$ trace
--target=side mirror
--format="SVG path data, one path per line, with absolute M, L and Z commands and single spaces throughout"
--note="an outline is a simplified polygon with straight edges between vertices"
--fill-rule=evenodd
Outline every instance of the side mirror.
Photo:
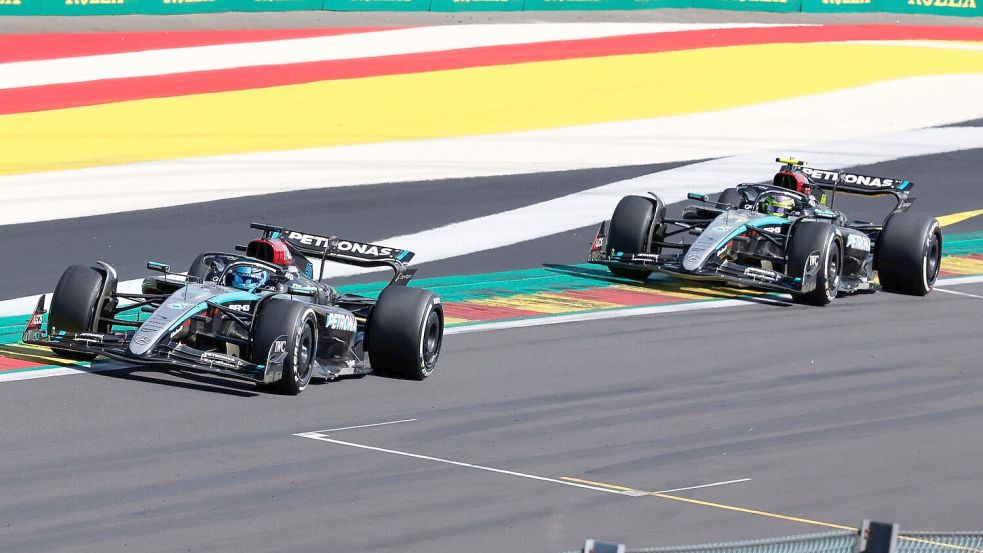
M 317 289 L 313 287 L 302 286 L 298 285 L 292 285 L 288 287 L 288 292 L 290 295 L 294 295 L 311 297 L 315 297 L 317 294 Z
M 697 201 L 706 202 L 708 201 L 708 196 L 704 194 L 694 193 L 688 193 L 688 199 Z
M 169 265 L 159 262 L 152 261 L 148 261 L 146 265 L 147 269 L 154 271 L 165 273 L 168 273 L 170 268 Z

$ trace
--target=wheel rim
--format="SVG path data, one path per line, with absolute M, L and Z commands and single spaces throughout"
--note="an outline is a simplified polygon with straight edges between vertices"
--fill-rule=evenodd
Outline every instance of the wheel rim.
M 432 369 L 438 357 L 441 345 L 442 337 L 440 317 L 436 310 L 432 310 L 429 314 L 425 325 L 423 343 L 423 359 L 425 367 L 428 371 Z
M 927 289 L 931 288 L 934 284 L 938 275 L 940 267 L 941 251 L 938 234 L 933 233 L 929 241 L 924 263 L 924 282 Z
M 300 340 L 297 366 L 295 367 L 298 380 L 303 383 L 306 380 L 312 369 L 313 347 L 313 331 L 310 324 L 304 324 Z
M 826 277 L 826 286 L 827 296 L 832 299 L 836 294 L 838 290 L 840 277 L 839 250 L 833 241 L 827 258 Z

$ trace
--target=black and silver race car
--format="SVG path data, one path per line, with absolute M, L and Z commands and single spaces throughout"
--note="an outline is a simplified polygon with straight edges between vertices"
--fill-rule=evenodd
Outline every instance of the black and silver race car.
M 173 274 L 165 263 L 148 262 L 147 268 L 163 274 L 144 278 L 141 293 L 118 293 L 116 269 L 100 260 L 95 266 L 73 265 L 63 273 L 53 293 L 45 328 L 43 295 L 22 337 L 25 343 L 49 347 L 59 354 L 88 360 L 100 355 L 130 363 L 167 365 L 231 376 L 256 382 L 260 387 L 294 395 L 305 389 L 313 376 L 328 379 L 379 371 L 421 380 L 429 376 L 435 368 L 443 337 L 443 308 L 439 297 L 430 291 L 405 286 L 417 270 L 405 267 L 414 254 L 410 251 L 290 230 L 275 226 L 252 224 L 263 236 L 235 249 L 244 254 L 215 252 L 199 254 L 186 276 Z M 330 261 L 366 267 L 390 267 L 395 276 L 376 299 L 340 293 L 314 276 L 314 259 L 323 264 Z
M 770 184 L 744 184 L 725 190 L 714 203 L 706 195 L 691 193 L 688 198 L 702 203 L 685 207 L 681 219 L 666 219 L 666 206 L 658 196 L 627 196 L 620 201 L 609 223 L 602 223 L 588 254 L 588 261 L 608 266 L 611 272 L 622 277 L 645 280 L 654 270 L 687 279 L 717 281 L 768 290 L 790 293 L 794 302 L 825 306 L 839 294 L 874 290 L 874 274 L 877 270 L 881 290 L 920 296 L 930 293 L 940 270 L 943 235 L 938 221 L 932 217 L 908 212 L 914 199 L 909 197 L 912 181 L 809 168 L 804 161 L 778 158 L 783 165 Z M 897 203 L 882 224 L 852 221 L 833 207 L 837 193 L 870 196 L 892 195 Z M 694 241 L 680 240 L 681 236 L 697 235 Z

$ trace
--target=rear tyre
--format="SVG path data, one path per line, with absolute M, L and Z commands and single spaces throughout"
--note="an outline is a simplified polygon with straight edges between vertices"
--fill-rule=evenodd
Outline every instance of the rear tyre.
M 430 376 L 435 368 L 442 344 L 444 317 L 439 298 L 434 293 L 418 288 L 390 287 L 383 290 L 369 317 L 365 342 L 371 367 L 376 371 L 392 374 L 415 380 L 422 380 Z
M 190 267 L 188 272 L 188 276 L 196 277 L 202 282 L 207 282 L 220 275 L 225 265 L 220 265 L 215 256 L 208 254 L 200 254 L 193 262 Z M 206 264 L 206 259 L 210 260 Z
M 608 232 L 608 249 L 628 255 L 647 252 L 658 253 L 648 246 L 650 233 L 653 240 L 661 240 L 664 230 L 662 222 L 666 210 L 661 200 L 637 196 L 626 196 L 618 204 L 611 219 Z M 647 270 L 615 267 L 609 267 L 610 272 L 621 277 L 645 281 L 652 272 Z
M 877 241 L 877 267 L 882 290 L 923 297 L 932 291 L 940 270 L 943 240 L 941 228 L 938 221 L 931 216 L 907 213 L 895 213 L 889 217 Z
M 809 263 L 809 259 L 815 252 L 819 252 L 816 289 L 803 294 L 792 294 L 792 302 L 818 306 L 828 305 L 836 296 L 839 290 L 843 264 L 842 259 L 842 250 L 833 225 L 816 222 L 804 222 L 795 225 L 790 238 L 787 253 L 787 275 L 794 277 L 799 277 L 805 280 L 805 269 Z
M 94 332 L 98 330 L 98 322 L 99 300 L 102 293 L 105 278 L 102 272 L 86 265 L 71 265 L 62 275 L 57 284 L 53 294 L 48 315 L 47 330 L 50 335 L 58 331 L 77 332 Z M 69 351 L 52 348 L 55 353 L 67 358 L 82 360 L 93 360 L 97 355 Z
M 266 385 L 260 384 L 259 388 L 263 390 L 274 390 L 287 395 L 297 395 L 307 387 L 313 375 L 318 343 L 318 326 L 315 312 L 309 305 L 287 300 L 274 299 L 267 302 L 258 315 L 253 332 L 252 359 L 254 363 L 266 364 L 272 344 L 282 336 L 286 336 L 286 356 L 283 363 L 283 375 L 279 382 Z

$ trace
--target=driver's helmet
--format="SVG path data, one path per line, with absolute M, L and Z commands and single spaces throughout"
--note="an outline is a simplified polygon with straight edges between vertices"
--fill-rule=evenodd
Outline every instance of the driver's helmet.
M 270 273 L 266 270 L 258 267 L 247 265 L 242 265 L 234 268 L 231 272 L 227 279 L 227 284 L 240 290 L 251 291 L 263 286 L 267 283 Z
M 761 213 L 783 217 L 788 217 L 797 211 L 797 202 L 791 195 L 779 193 L 767 193 L 758 198 L 757 209 Z

